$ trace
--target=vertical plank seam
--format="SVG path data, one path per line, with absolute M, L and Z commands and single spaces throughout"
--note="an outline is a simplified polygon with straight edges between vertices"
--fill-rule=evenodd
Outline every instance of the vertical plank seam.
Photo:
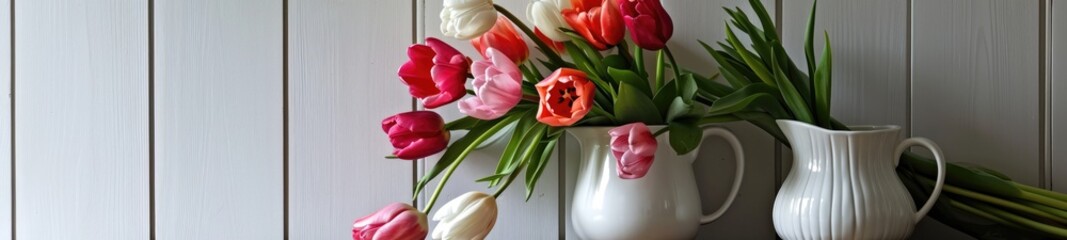
M 1048 41 L 1049 21 L 1050 16 L 1049 11 L 1050 0 L 1042 0 L 1039 4 L 1039 14 L 1038 21 L 1039 29 L 1038 45 L 1039 97 L 1038 101 L 1039 103 L 1039 157 L 1038 161 L 1039 175 L 1039 186 L 1049 190 L 1051 184 L 1049 171 L 1050 159 L 1050 136 L 1047 132 L 1051 127 L 1049 103 L 1050 93 L 1048 71 L 1050 68 L 1047 64 L 1051 63 L 1047 58 L 1050 54 L 1047 53 L 1050 41 Z
M 11 239 L 16 240 L 16 184 L 15 186 L 16 176 L 15 139 L 15 100 L 16 102 L 15 93 L 16 93 L 15 86 L 15 38 L 15 0 L 10 0 L 9 8 L 10 14 L 9 18 L 10 22 L 10 87 L 9 91 L 10 109 L 10 141 L 11 145 L 10 168 L 11 180 L 10 184 L 11 190 Z
M 289 96 L 289 41 L 288 0 L 282 0 L 282 59 L 283 63 L 282 74 L 282 92 L 283 142 L 283 207 L 283 239 L 290 239 L 290 226 L 289 215 L 290 217 L 289 200 Z
M 558 194 L 557 195 L 557 219 L 558 239 L 566 239 L 566 206 L 570 202 L 566 201 L 567 191 L 566 181 L 567 177 L 566 166 L 567 161 L 565 161 L 567 148 L 566 147 L 567 142 L 566 140 L 566 136 L 561 136 L 559 141 L 557 143 L 557 162 L 558 166 L 557 187 Z
M 418 42 L 420 24 L 419 20 L 420 18 L 418 12 L 419 5 L 418 0 L 411 0 L 411 43 L 414 44 Z M 419 159 L 416 161 L 412 161 L 411 173 L 411 179 L 412 189 L 418 184 L 419 166 L 425 160 Z M 421 207 L 419 203 L 420 199 L 419 194 L 414 194 L 415 196 L 412 200 L 412 204 L 416 209 L 420 209 Z M 410 109 L 413 111 L 417 110 L 416 100 L 413 96 L 410 100 Z
M 783 161 L 785 161 L 783 153 L 783 145 L 776 140 L 772 140 L 774 155 L 774 161 L 773 165 L 774 169 L 774 186 L 775 194 L 780 189 L 784 179 L 784 170 Z M 784 23 L 782 19 L 784 9 L 782 0 L 776 0 L 775 4 L 775 21 L 776 31 L 779 36 L 782 36 Z M 783 39 L 785 37 L 779 37 Z
M 906 95 L 905 104 L 905 130 L 906 137 L 910 137 L 913 135 L 912 100 L 913 95 L 912 90 L 912 86 L 913 78 L 912 73 L 913 63 L 912 54 L 913 50 L 912 46 L 913 42 L 913 0 L 906 0 L 906 31 L 905 62 L 906 73 L 905 86 Z
M 413 0 L 414 13 L 413 14 L 414 20 L 413 24 L 414 28 L 414 33 L 412 41 L 412 45 L 418 43 L 426 37 L 425 22 L 425 9 L 426 7 L 425 0 Z M 426 159 L 420 159 L 415 162 L 413 177 L 412 175 L 413 186 L 417 184 L 419 176 L 425 173 L 426 165 Z M 425 189 L 417 193 L 413 193 L 415 196 L 414 205 L 419 206 L 421 202 L 426 200 L 426 191 Z M 419 110 L 417 99 L 413 97 L 411 99 L 411 110 L 414 111 Z
M 1054 1 L 1048 0 L 1048 4 L 1047 8 L 1048 12 L 1046 29 L 1053 34 L 1047 34 L 1047 47 L 1046 51 L 1050 53 L 1047 56 L 1047 66 L 1046 73 L 1048 74 L 1046 80 L 1048 95 L 1046 99 L 1047 104 L 1044 108 L 1048 111 L 1047 118 L 1048 128 L 1044 131 L 1051 133 L 1056 128 L 1054 123 L 1055 117 L 1053 113 L 1055 102 L 1055 94 L 1054 90 L 1055 82 L 1055 73 L 1052 69 L 1053 60 L 1055 59 L 1055 54 L 1051 54 L 1054 50 L 1055 31 L 1054 10 Z M 1053 138 L 1054 134 L 1047 134 L 1046 150 L 1048 155 L 1047 169 L 1050 171 L 1047 189 L 1054 189 L 1055 181 L 1052 181 L 1055 176 L 1052 172 L 1056 163 L 1053 148 L 1055 142 Z
M 155 182 L 155 94 L 155 76 L 154 67 L 155 61 L 154 46 L 154 0 L 148 0 L 148 14 L 147 12 L 148 23 L 148 80 L 148 149 L 149 201 L 149 239 L 156 239 Z

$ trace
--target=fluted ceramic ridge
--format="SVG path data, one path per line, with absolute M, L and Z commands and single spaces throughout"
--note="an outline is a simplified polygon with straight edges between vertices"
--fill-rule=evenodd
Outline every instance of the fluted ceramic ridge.
M 778 193 L 774 204 L 773 219 L 776 231 L 784 239 L 904 239 L 912 232 L 915 222 L 915 208 L 909 194 L 897 176 L 895 170 L 898 158 L 895 154 L 895 148 L 901 140 L 901 128 L 896 126 L 878 126 L 854 127 L 855 131 L 842 131 L 828 130 L 798 121 L 778 120 L 779 125 L 792 147 L 794 155 L 793 167 Z

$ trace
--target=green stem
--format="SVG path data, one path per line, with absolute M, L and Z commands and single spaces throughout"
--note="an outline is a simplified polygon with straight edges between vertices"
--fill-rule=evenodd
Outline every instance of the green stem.
M 1051 207 L 1057 208 L 1063 210 L 1067 210 L 1067 202 L 1059 201 L 1059 200 L 1048 197 L 1030 192 L 1026 191 L 1022 191 L 1019 198 L 1045 205 Z
M 942 198 L 945 200 L 952 206 L 986 219 L 1000 224 L 1014 227 L 1021 228 L 1021 226 L 1002 218 L 980 210 L 969 205 L 953 200 L 949 198 Z
M 1018 182 L 1012 182 L 1012 184 L 1021 189 L 1025 191 L 1031 192 L 1048 197 L 1056 199 L 1062 201 L 1067 201 L 1067 194 L 1065 194 L 1048 190 L 1027 185 L 1016 183 Z
M 428 213 L 430 212 L 443 189 L 452 174 L 462 161 L 462 158 L 455 160 L 451 165 L 449 165 L 441 180 L 438 184 L 433 193 L 429 199 L 426 206 L 422 211 L 424 213 Z
M 673 69 L 675 73 L 675 79 L 680 79 L 681 77 L 681 73 L 680 68 L 681 68 L 677 63 L 674 56 L 670 50 L 669 47 L 664 46 L 663 50 L 667 53 L 666 54 L 670 61 Z
M 634 48 L 633 58 L 636 71 L 644 77 L 647 78 L 647 73 L 645 69 L 644 59 L 643 54 L 643 49 L 641 48 Z
M 1067 211 L 1062 210 L 1050 207 L 1044 205 L 1026 201 L 1023 201 L 1020 203 L 1036 209 L 1047 212 L 1051 214 L 1066 218 L 1067 218 Z
M 666 133 L 669 129 L 670 128 L 665 127 L 657 131 L 652 135 L 655 137 L 657 137 L 662 134 Z
M 1065 229 L 1049 225 L 1034 221 L 1021 216 L 1016 215 L 1006 211 L 1004 211 L 988 205 L 979 203 L 975 203 L 974 206 L 979 209 L 1001 218 L 1009 220 L 1023 226 L 1062 238 L 1067 238 L 1067 229 Z
M 656 68 L 655 77 L 655 87 L 654 91 L 659 91 L 664 85 L 664 64 L 665 51 L 661 49 L 657 54 Z
M 1067 224 L 1067 218 L 1060 217 L 1046 212 L 1017 203 L 1006 200 L 988 195 L 960 188 L 950 185 L 943 185 L 943 189 L 947 192 L 968 198 L 992 204 L 1019 211 L 1033 215 L 1057 221 L 1058 222 Z M 930 181 L 930 180 L 920 176 L 924 181 Z
M 497 188 L 493 195 L 494 198 L 499 198 L 499 197 L 508 187 L 514 180 L 520 171 L 520 169 L 516 169 L 508 178 L 504 183 L 503 185 Z
M 510 20 L 524 32 L 539 48 L 550 60 L 554 63 L 559 66 L 566 66 L 566 65 L 562 58 L 556 53 L 545 43 L 541 41 L 529 27 L 528 27 L 519 19 L 513 14 L 505 8 L 499 5 L 494 4 L 494 8 L 503 15 Z
M 619 55 L 628 63 L 633 63 L 634 59 L 630 54 L 628 46 L 625 40 L 624 41 L 620 41 L 618 45 L 616 45 L 617 50 Z

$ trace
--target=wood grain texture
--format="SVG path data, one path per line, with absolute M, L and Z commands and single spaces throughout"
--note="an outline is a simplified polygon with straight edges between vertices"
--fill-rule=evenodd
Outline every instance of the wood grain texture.
M 1051 134 L 1051 152 L 1052 166 L 1050 170 L 1051 176 L 1051 188 L 1056 191 L 1067 192 L 1067 1 L 1051 1 L 1051 20 L 1049 25 L 1050 47 L 1051 62 L 1048 64 L 1051 68 L 1050 84 L 1051 92 L 1049 104 L 1050 104 L 1051 128 L 1046 134 Z
M 559 210 L 558 191 L 559 171 L 551 171 L 558 168 L 557 163 L 559 159 L 552 157 L 538 182 L 534 193 L 529 201 L 525 201 L 525 188 L 522 178 L 518 178 L 497 201 L 499 209 L 496 225 L 487 239 L 505 238 L 510 239 L 552 239 L 560 237 L 558 216 Z M 474 181 L 493 174 L 500 156 L 508 141 L 509 133 L 501 141 L 471 153 L 450 179 L 438 200 L 431 215 L 445 203 L 462 194 L 471 191 L 481 191 L 491 194 L 495 189 L 488 189 L 487 184 Z M 469 42 L 444 36 L 440 30 L 441 21 L 439 16 L 443 1 L 431 0 L 420 0 L 424 8 L 419 36 L 440 38 L 474 60 L 481 60 L 482 58 Z M 495 2 L 520 17 L 531 27 L 525 13 L 528 1 L 517 1 L 508 0 Z M 458 110 L 457 104 L 453 103 L 434 109 L 447 120 L 457 119 L 463 116 Z M 420 170 L 417 176 L 421 177 L 426 169 L 432 169 L 436 161 L 436 157 L 424 159 L 425 169 Z M 423 193 L 429 198 L 438 181 L 432 181 Z M 535 50 L 531 50 L 530 60 L 543 56 Z M 458 139 L 463 133 L 453 133 L 453 139 Z M 527 46 L 535 46 L 527 37 Z M 436 226 L 436 222 L 430 221 L 431 229 Z M 427 198 L 422 198 L 423 204 Z
M 283 239 L 283 173 L 282 50 L 282 1 L 263 1 L 157 0 L 155 4 L 156 102 L 156 185 L 157 235 L 159 239 Z
M 11 221 L 13 221 L 12 208 L 11 170 L 11 152 L 12 148 L 11 141 L 11 84 L 11 47 L 0 47 L 0 240 L 9 240 L 12 236 L 12 226 Z M 11 46 L 11 15 L 10 0 L 4 0 L 0 2 L 0 46 Z
M 1003 1 L 925 0 L 913 2 L 912 85 L 912 135 L 930 138 L 939 144 L 950 162 L 970 162 L 999 170 L 1022 184 L 1038 185 L 1040 160 L 1039 107 L 1040 99 L 1039 53 L 1039 1 Z
M 21 1 L 15 6 L 17 75 L 16 140 L 16 218 L 18 239 L 66 239 L 75 236 L 80 239 L 145 239 L 149 237 L 148 115 L 147 8 L 145 1 L 86 1 L 78 2 L 42 0 L 38 1 Z
M 316 0 L 312 1 L 290 1 L 289 12 L 290 59 L 289 64 L 290 141 L 289 180 L 291 239 L 350 239 L 352 221 L 393 202 L 411 202 L 413 161 L 385 159 L 392 147 L 380 126 L 381 119 L 394 114 L 411 110 L 412 106 L 406 89 L 394 72 L 406 59 L 406 49 L 412 40 L 411 24 L 412 1 L 351 1 Z

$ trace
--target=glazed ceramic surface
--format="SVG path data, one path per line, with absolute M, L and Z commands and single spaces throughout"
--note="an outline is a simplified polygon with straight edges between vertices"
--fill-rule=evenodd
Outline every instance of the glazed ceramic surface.
M 935 143 L 923 138 L 911 138 L 900 142 L 901 130 L 897 126 L 853 127 L 854 131 L 831 131 L 798 121 L 778 120 L 778 124 L 789 141 L 794 153 L 793 167 L 778 193 L 773 207 L 773 220 L 777 233 L 784 239 L 903 239 L 909 236 L 915 225 L 929 210 L 941 191 L 944 179 L 944 160 L 941 151 Z M 895 172 L 899 157 L 907 148 L 915 145 L 920 145 L 930 149 L 934 153 L 938 166 L 938 177 L 931 198 L 916 212 L 909 194 Z
M 617 176 L 615 159 L 611 152 L 609 130 L 613 127 L 577 127 L 566 130 L 580 141 L 582 156 L 572 204 L 572 222 L 577 233 L 583 239 L 692 239 L 696 235 L 699 225 L 712 222 L 724 213 L 734 199 L 740 186 L 743 175 L 743 151 L 737 138 L 728 130 L 720 128 L 705 128 L 704 136 L 718 136 L 727 140 L 733 148 L 737 163 L 734 182 L 728 198 L 718 210 L 708 215 L 702 215 L 701 203 L 691 164 L 695 159 L 699 149 L 683 155 L 678 156 L 670 146 L 667 132 L 657 137 L 658 147 L 652 166 L 644 177 L 636 179 L 622 179 Z M 655 132 L 664 126 L 649 126 L 651 131 Z

